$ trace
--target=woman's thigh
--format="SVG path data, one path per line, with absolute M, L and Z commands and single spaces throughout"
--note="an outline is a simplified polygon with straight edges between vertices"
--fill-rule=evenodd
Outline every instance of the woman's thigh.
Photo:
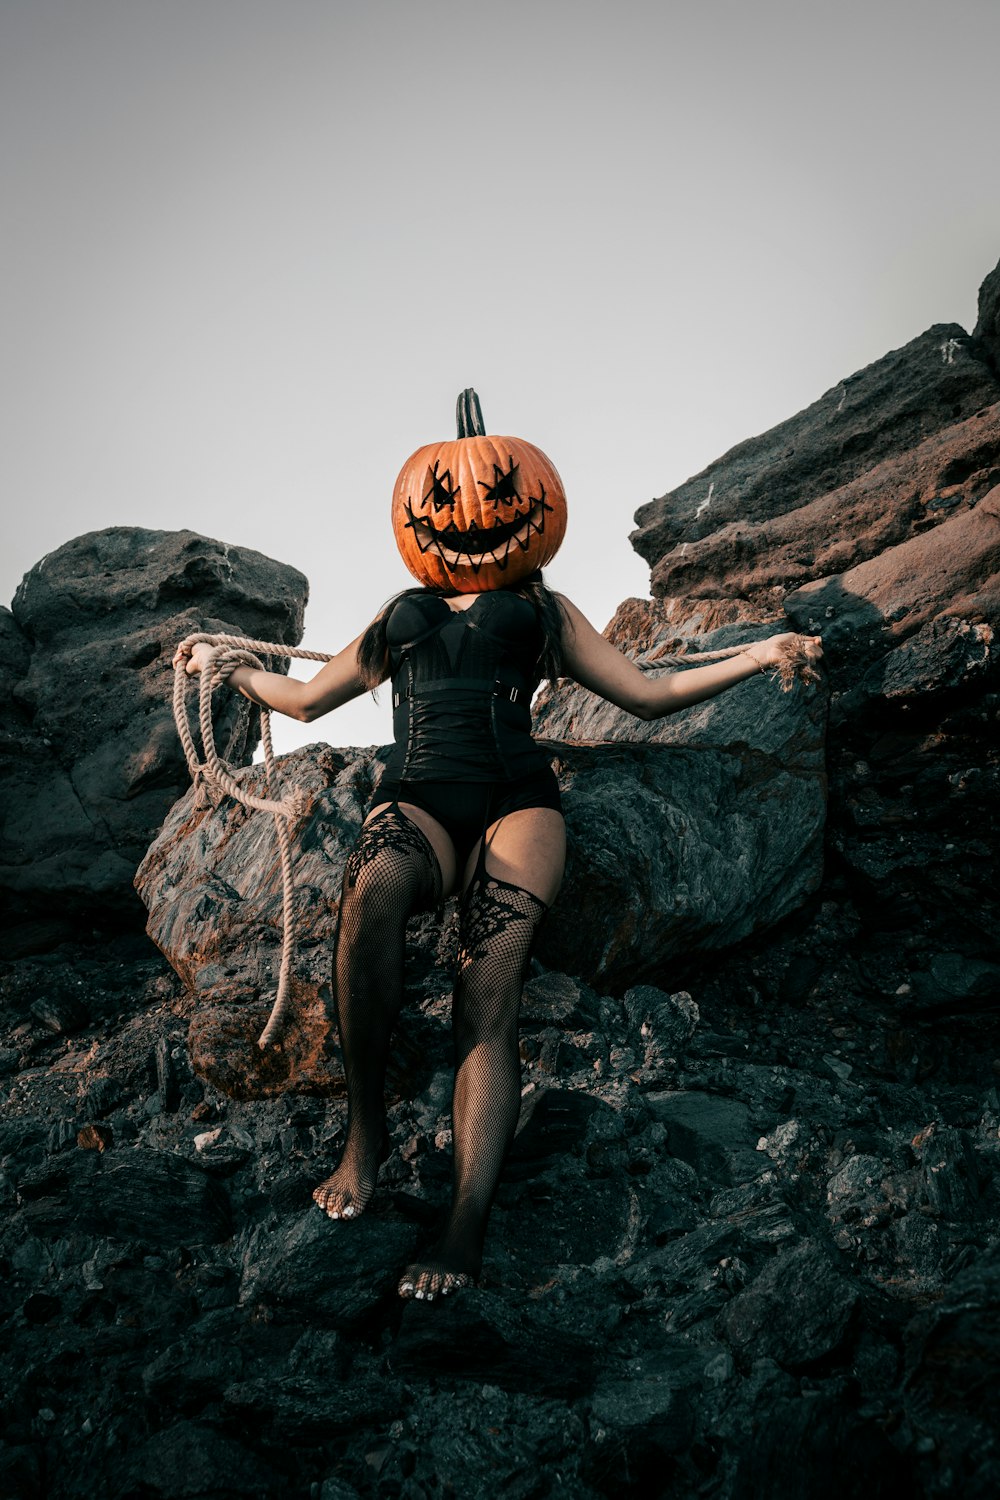
M 440 871 L 442 896 L 446 898 L 454 893 L 457 869 L 456 851 L 451 837 L 440 823 L 424 809 L 404 801 L 398 801 L 396 805 L 402 814 L 420 830 L 428 840 L 436 857 Z M 366 825 L 393 803 L 387 801 L 375 804 L 365 818 Z
M 508 813 L 488 827 L 485 838 L 485 867 L 487 875 L 525 889 L 547 905 L 551 905 L 560 887 L 564 871 L 566 846 L 565 823 L 562 813 L 550 807 L 522 808 Z M 479 850 L 478 843 L 468 858 L 463 877 L 463 890 L 468 888 L 476 873 Z

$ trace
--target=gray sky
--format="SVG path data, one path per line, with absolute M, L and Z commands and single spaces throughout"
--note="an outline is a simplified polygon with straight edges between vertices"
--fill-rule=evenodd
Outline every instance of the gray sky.
M 488 431 L 520 435 L 546 450 L 569 493 L 570 531 L 547 576 L 602 628 L 622 597 L 648 594 L 648 571 L 626 542 L 635 508 L 937 321 L 974 325 L 976 288 L 1000 255 L 1000 202 L 994 171 L 1000 137 L 1000 7 L 995 0 L 760 0 L 621 0 L 337 3 L 327 0 L 0 0 L 0 235 L 3 547 L 1 597 L 8 601 L 25 570 L 73 535 L 112 524 L 194 529 L 292 562 L 311 578 L 306 645 L 333 652 L 357 633 L 387 596 L 408 582 L 387 521 L 393 480 L 407 455 L 423 443 L 454 435 L 454 397 L 467 384 L 480 391 Z M 275 718 L 276 744 L 383 742 L 391 733 L 385 694 L 306 727 Z

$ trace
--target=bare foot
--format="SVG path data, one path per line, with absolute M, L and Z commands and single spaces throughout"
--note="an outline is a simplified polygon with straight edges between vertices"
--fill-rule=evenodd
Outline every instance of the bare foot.
M 364 1211 L 375 1189 L 379 1168 L 391 1152 L 391 1142 L 386 1132 L 378 1152 L 366 1156 L 360 1152 L 352 1152 L 346 1147 L 338 1169 L 313 1190 L 312 1199 L 333 1219 L 350 1219 L 359 1217 Z
M 399 1295 L 405 1299 L 433 1300 L 438 1296 L 445 1297 L 475 1284 L 475 1277 L 470 1271 L 459 1269 L 457 1265 L 449 1265 L 443 1260 L 432 1259 L 426 1262 L 413 1263 L 406 1268 L 398 1286 Z

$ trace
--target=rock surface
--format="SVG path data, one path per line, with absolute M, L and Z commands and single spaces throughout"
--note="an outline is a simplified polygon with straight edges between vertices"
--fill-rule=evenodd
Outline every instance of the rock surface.
M 994 1013 L 956 1008 L 945 1026 L 911 1009 L 908 978 L 923 957 L 899 935 L 867 928 L 841 880 L 790 920 L 731 949 L 676 961 L 683 990 L 634 985 L 620 1000 L 556 971 L 537 971 L 527 986 L 522 1021 L 523 1093 L 520 1125 L 494 1207 L 481 1287 L 438 1305 L 401 1303 L 393 1290 L 401 1266 L 432 1243 L 450 1191 L 450 1009 L 434 991 L 414 995 L 402 1018 L 400 1048 L 420 1051 L 422 1068 L 390 1086 L 391 1153 L 367 1214 L 356 1224 L 332 1223 L 309 1200 L 343 1145 L 342 1098 L 232 1099 L 193 1072 L 184 1037 L 197 1003 L 156 952 L 115 943 L 0 964 L 0 1045 L 12 1059 L 0 1132 L 0 1313 L 5 1422 L 0 1458 L 3 1492 L 34 1500 L 87 1500 L 95 1493 L 175 1496 L 348 1495 L 547 1494 L 591 1500 L 657 1492 L 747 1500 L 758 1494 L 823 1495 L 834 1463 L 839 1495 L 988 1495 L 995 1484 L 993 1387 L 1000 1359 L 995 1315 L 1000 1194 L 1000 1034 Z M 95 1000 L 71 1037 L 24 1015 L 23 994 L 68 989 L 81 972 Z
M 171 660 L 176 643 L 195 630 L 233 632 L 292 645 L 300 639 L 308 584 L 302 574 L 259 554 L 189 533 L 116 527 L 77 538 L 44 558 L 24 577 L 9 612 L 0 613 L 0 791 L 6 810 L 0 841 L 0 889 L 4 894 L 6 941 L 25 951 L 41 948 L 74 929 L 141 918 L 132 887 L 133 871 L 170 806 L 190 782 L 171 715 Z M 217 734 L 237 765 L 250 761 L 259 733 L 245 700 L 222 694 Z
M 980 674 L 988 681 L 996 664 L 990 649 L 1000 611 L 1000 488 L 997 484 L 972 509 L 964 509 L 928 532 L 911 537 L 837 575 L 808 582 L 784 597 L 785 612 L 798 630 L 820 629 L 835 655 L 854 663 L 878 659 L 881 679 L 902 671 L 890 650 L 935 621 L 963 632 L 981 647 L 975 654 Z

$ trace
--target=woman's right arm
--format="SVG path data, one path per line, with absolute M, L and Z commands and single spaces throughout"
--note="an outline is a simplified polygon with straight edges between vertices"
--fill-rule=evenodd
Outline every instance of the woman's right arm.
M 256 704 L 304 722 L 309 722 L 360 696 L 367 689 L 360 675 L 358 652 L 363 636 L 359 636 L 328 662 L 308 681 L 302 681 L 280 674 L 246 666 L 238 666 L 227 677 L 228 684 Z M 187 654 L 186 671 L 192 675 L 202 671 L 212 647 L 199 642 Z

